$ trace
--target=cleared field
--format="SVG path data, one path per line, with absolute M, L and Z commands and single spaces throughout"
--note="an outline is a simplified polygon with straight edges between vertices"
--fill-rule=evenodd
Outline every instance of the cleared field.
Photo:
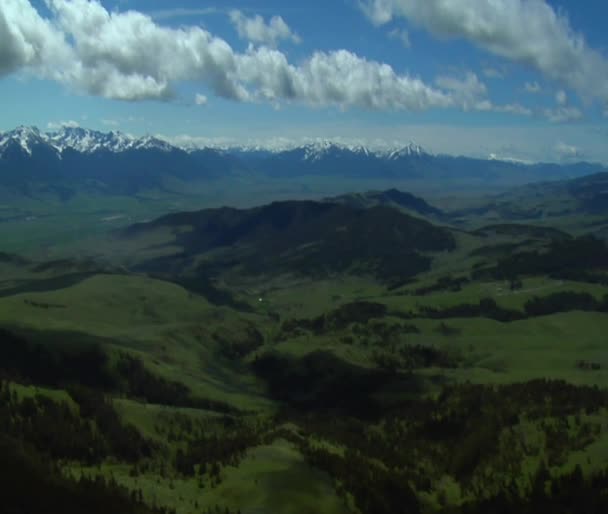
M 464 365 L 456 369 L 424 372 L 430 374 L 437 373 L 461 381 L 469 381 L 479 383 L 511 383 L 543 378 L 562 379 L 577 384 L 608 386 L 608 352 L 605 347 L 605 335 L 608 331 L 608 315 L 601 313 L 570 312 L 509 323 L 503 323 L 482 319 L 457 319 L 447 320 L 448 324 L 460 330 L 458 335 L 447 337 L 434 333 L 439 321 L 421 320 L 416 323 L 423 330 L 421 335 L 412 335 L 412 341 L 456 349 L 463 355 Z M 580 369 L 577 364 L 580 360 L 601 364 L 601 369 L 594 371 Z

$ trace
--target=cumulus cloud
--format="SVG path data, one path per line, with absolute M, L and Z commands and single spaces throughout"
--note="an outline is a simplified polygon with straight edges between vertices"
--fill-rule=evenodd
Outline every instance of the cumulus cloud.
M 468 72 L 463 78 L 447 77 L 439 77 L 436 81 L 437 85 L 446 90 L 450 91 L 454 99 L 461 105 L 464 110 L 490 110 L 490 105 L 486 98 L 487 94 L 487 88 L 485 84 L 479 80 L 478 76 L 472 72 Z
M 393 39 L 399 40 L 405 48 L 411 48 L 411 43 L 409 33 L 406 29 L 395 28 L 389 32 L 389 37 Z
M 442 38 L 464 38 L 488 52 L 533 68 L 574 90 L 584 97 L 608 100 L 608 59 L 598 51 L 588 46 L 583 36 L 573 30 L 564 14 L 555 10 L 544 0 L 410 0 L 363 0 L 363 10 L 375 24 L 380 25 L 399 17 L 404 17 Z
M 72 55 L 71 49 L 65 40 L 64 35 L 49 21 L 42 18 L 28 0 L 2 0 L 0 7 L 0 76 L 11 73 L 26 67 L 35 67 L 43 74 L 57 80 L 62 78 L 62 68 L 60 64 L 66 62 Z
M 195 104 L 201 106 L 207 105 L 208 101 L 208 100 L 207 96 L 200 94 L 196 94 L 195 99 Z
M 561 123 L 579 120 L 583 117 L 583 113 L 579 108 L 569 105 L 568 96 L 564 90 L 558 90 L 555 94 L 555 101 L 558 107 L 554 108 L 549 108 L 544 110 L 544 116 L 550 121 L 554 123 Z
M 157 24 L 150 17 L 135 11 L 109 12 L 97 0 L 46 0 L 54 16 L 52 22 L 44 19 L 26 0 L 8 0 L 0 5 L 0 13 L 11 15 L 9 26 L 21 24 L 38 28 L 17 38 L 11 33 L 4 37 L 27 48 L 31 47 L 46 54 L 20 58 L 12 68 L 25 67 L 37 74 L 56 79 L 86 93 L 120 100 L 169 99 L 174 95 L 173 84 L 181 80 L 197 81 L 207 86 L 215 95 L 239 101 L 297 101 L 319 106 L 360 107 L 372 109 L 406 109 L 410 110 L 456 106 L 447 93 L 426 84 L 418 78 L 397 74 L 390 65 L 364 59 L 348 51 L 317 52 L 297 66 L 290 64 L 285 54 L 266 46 L 251 47 L 244 53 L 235 52 L 227 42 L 198 27 L 167 28 Z M 51 57 L 45 49 L 47 39 L 60 48 L 63 59 L 53 58 L 53 67 L 47 64 Z
M 462 109 L 466 111 L 476 111 L 495 112 L 528 116 L 532 114 L 531 110 L 517 103 L 502 105 L 497 105 L 488 99 L 488 91 L 487 87 L 479 78 L 475 73 L 469 72 L 462 77 L 440 77 L 435 81 L 439 87 L 450 92 L 451 99 Z
M 256 43 L 264 44 L 275 47 L 280 40 L 289 40 L 295 43 L 300 43 L 301 39 L 287 24 L 281 16 L 273 16 L 267 24 L 259 14 L 249 18 L 238 10 L 232 10 L 229 14 L 231 20 L 241 38 Z
M 245 52 L 237 52 L 224 40 L 197 26 L 168 27 L 158 24 L 150 16 L 134 11 L 109 11 L 97 0 L 45 0 L 51 15 L 47 19 L 26 0 L 1 0 L 0 5 L 0 71 L 5 74 L 25 70 L 38 76 L 58 81 L 78 91 L 107 98 L 129 101 L 148 99 L 169 100 L 175 95 L 175 85 L 181 81 L 198 83 L 217 96 L 241 102 L 268 102 L 275 106 L 285 102 L 297 102 L 320 107 L 334 106 L 343 109 L 354 107 L 375 110 L 422 110 L 434 108 L 452 108 L 517 112 L 508 106 L 495 106 L 487 99 L 487 89 L 474 73 L 461 78 L 441 78 L 431 85 L 412 75 L 398 73 L 388 64 L 366 59 L 346 50 L 314 53 L 296 65 L 289 62 L 286 54 L 268 45 L 249 46 Z M 276 40 L 294 34 L 279 22 L 270 20 L 254 38 Z M 266 32 L 269 27 L 277 33 L 273 37 Z
M 544 114 L 547 119 L 553 123 L 561 123 L 579 120 L 583 118 L 583 113 L 579 108 L 570 106 L 560 106 L 554 109 L 545 109 Z
M 532 94 L 540 93 L 542 89 L 538 82 L 526 82 L 524 86 L 525 91 Z
M 319 106 L 334 105 L 345 108 L 353 105 L 372 110 L 421 110 L 437 107 L 456 107 L 455 101 L 448 93 L 432 87 L 417 78 L 397 74 L 391 66 L 362 58 L 351 52 L 344 50 L 329 52 L 316 52 L 298 67 L 288 64 L 285 55 L 275 50 L 263 47 L 255 50 L 250 49 L 238 62 L 238 73 L 247 83 L 256 84 L 256 97 L 269 101 L 284 99 L 291 100 L 304 99 L 310 104 Z
M 496 79 L 500 79 L 504 78 L 504 73 L 501 71 L 495 68 L 489 67 L 485 67 L 483 70 L 483 74 L 488 78 Z

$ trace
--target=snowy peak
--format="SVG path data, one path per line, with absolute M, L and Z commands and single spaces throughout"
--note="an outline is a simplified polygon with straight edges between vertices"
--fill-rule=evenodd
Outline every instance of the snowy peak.
M 18 146 L 23 151 L 31 157 L 34 147 L 43 145 L 60 155 L 67 150 L 88 154 L 100 151 L 106 151 L 117 153 L 133 149 L 140 150 L 150 150 L 154 149 L 169 153 L 176 148 L 167 142 L 151 136 L 136 138 L 118 131 L 112 131 L 107 133 L 78 127 L 64 127 L 57 131 L 48 133 L 41 132 L 35 127 L 25 127 L 21 126 L 11 131 L 0 134 L 0 155 L 10 147 Z
M 411 143 L 403 147 L 397 149 L 387 150 L 381 153 L 381 156 L 389 160 L 396 160 L 401 158 L 412 157 L 419 157 L 424 155 L 428 155 L 426 151 L 420 146 L 413 143 Z
M 61 152 L 70 149 L 83 153 L 90 153 L 99 150 L 108 146 L 108 140 L 111 139 L 110 134 L 106 134 L 99 132 L 78 127 L 65 127 L 60 130 L 47 135 L 47 141 Z
M 350 144 L 338 143 L 327 140 L 310 143 L 300 148 L 304 153 L 304 160 L 315 162 L 329 156 L 337 156 L 350 154 L 357 157 L 385 159 L 392 160 L 408 157 L 428 155 L 426 151 L 418 145 L 411 143 L 402 147 L 393 147 L 386 149 L 373 149 L 361 144 Z
M 21 148 L 21 150 L 31 156 L 32 154 L 32 150 L 35 146 L 47 144 L 44 137 L 36 127 L 30 127 L 20 126 L 13 130 L 0 135 L 0 152 L 3 152 L 6 148 L 17 146 Z
M 169 151 L 174 148 L 167 143 L 158 139 L 148 136 L 141 138 L 134 138 L 128 135 L 118 131 L 112 131 L 107 133 L 76 127 L 65 127 L 57 132 L 47 134 L 48 142 L 62 152 L 67 149 L 71 149 L 83 153 L 92 153 L 97 151 L 104 150 L 116 153 L 132 149 L 159 149 L 165 151 Z
M 150 136 L 145 137 L 141 138 L 134 141 L 132 147 L 138 149 L 147 149 L 145 150 L 154 149 L 161 150 L 167 152 L 175 150 L 176 148 L 167 142 L 157 138 Z
M 309 161 L 315 162 L 332 153 L 336 153 L 341 151 L 342 149 L 340 146 L 330 141 L 323 141 L 305 145 L 302 149 L 304 152 L 304 160 Z
M 44 145 L 60 157 L 67 150 L 75 151 L 86 155 L 101 151 L 116 153 L 132 150 L 155 150 L 169 153 L 178 149 L 190 153 L 199 150 L 210 149 L 241 157 L 260 157 L 283 154 L 309 164 L 318 163 L 326 159 L 372 159 L 393 160 L 429 155 L 419 146 L 412 143 L 405 146 L 372 147 L 359 143 L 346 143 L 329 139 L 308 140 L 299 144 L 283 139 L 250 145 L 235 145 L 202 143 L 196 144 L 195 140 L 184 141 L 180 144 L 174 141 L 169 141 L 152 136 L 146 136 L 138 138 L 118 131 L 102 132 L 79 127 L 63 127 L 59 130 L 47 133 L 40 132 L 37 128 L 20 126 L 10 132 L 0 133 L 0 156 L 4 153 L 8 147 L 17 147 L 30 156 L 35 146 Z

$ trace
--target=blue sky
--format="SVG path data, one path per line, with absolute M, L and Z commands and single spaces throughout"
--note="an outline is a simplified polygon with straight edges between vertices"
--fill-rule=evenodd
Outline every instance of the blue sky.
M 121 130 L 135 135 L 160 134 L 178 141 L 265 142 L 281 138 L 297 141 L 319 137 L 383 144 L 416 142 L 435 152 L 550 161 L 587 160 L 608 162 L 608 35 L 603 31 L 608 8 L 603 1 L 487 0 L 313 0 L 301 3 L 272 0 L 236 0 L 232 3 L 183 0 L 2 0 L 0 7 L 0 93 L 2 100 L 1 131 L 23 124 L 52 129 L 66 123 L 104 130 Z

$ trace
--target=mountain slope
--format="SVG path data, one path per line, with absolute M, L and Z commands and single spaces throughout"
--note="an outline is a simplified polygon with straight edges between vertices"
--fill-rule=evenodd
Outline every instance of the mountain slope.
M 543 182 L 522 186 L 494 196 L 475 206 L 451 212 L 450 216 L 454 219 L 472 218 L 479 219 L 510 221 L 537 220 L 552 218 L 571 218 L 579 216 L 608 216 L 608 173 L 604 172 L 573 179 L 550 182 Z
M 58 194 L 63 201 L 82 191 L 106 194 L 134 195 L 143 190 L 155 188 L 165 189 L 169 180 L 190 181 L 220 177 L 245 168 L 237 159 L 212 149 L 188 152 L 155 138 L 149 137 L 136 139 L 117 132 L 104 133 L 78 128 L 65 128 L 56 133 L 44 134 L 34 128 L 20 127 L 13 131 L 0 135 L 0 185 L 24 195 L 34 197 L 48 192 Z
M 146 261 L 139 266 L 142 270 L 161 273 L 169 270 L 172 274 L 194 276 L 231 269 L 251 274 L 270 274 L 291 273 L 311 275 L 354 272 L 369 274 L 386 281 L 401 280 L 429 268 L 431 258 L 425 253 L 451 250 L 456 245 L 452 234 L 446 230 L 388 207 L 379 206 L 366 209 L 326 202 L 291 201 L 276 203 L 248 210 L 226 208 L 168 215 L 150 223 L 135 225 L 122 232 L 120 236 L 123 240 L 147 241 L 157 235 L 171 233 L 164 244 L 168 248 L 180 248 L 179 253 Z
M 380 206 L 393 207 L 424 216 L 442 216 L 443 212 L 439 209 L 430 205 L 423 199 L 407 192 L 403 192 L 393 188 L 385 191 L 372 191 L 364 193 L 356 193 L 343 195 L 326 199 L 331 203 L 338 203 L 350 206 L 356 208 L 367 208 L 375 206 Z

